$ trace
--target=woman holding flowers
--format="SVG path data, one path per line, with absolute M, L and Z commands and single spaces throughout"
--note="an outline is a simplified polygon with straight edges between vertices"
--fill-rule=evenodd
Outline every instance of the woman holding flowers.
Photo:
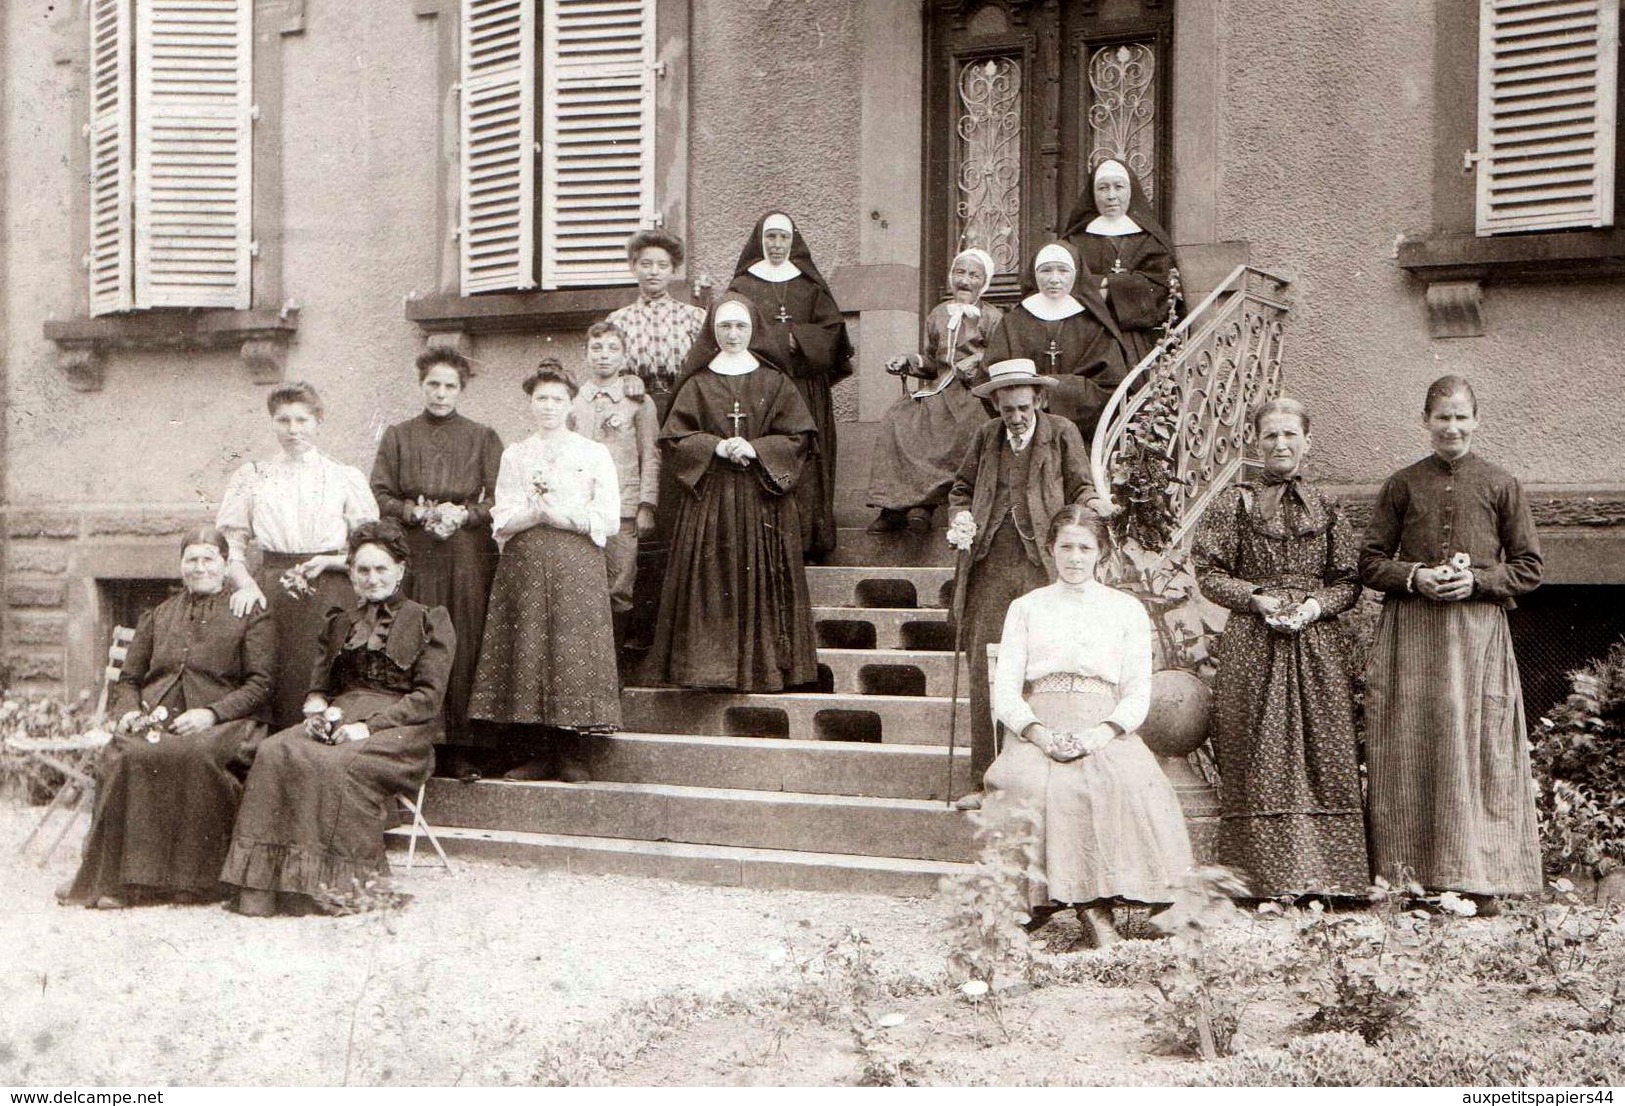
M 620 526 L 621 492 L 616 468 L 607 447 L 571 431 L 568 425 L 576 389 L 556 361 L 544 361 L 523 383 L 537 432 L 503 450 L 492 512 L 495 539 L 502 551 L 492 590 L 470 706 L 470 717 L 509 727 L 500 737 L 479 737 L 482 744 L 499 744 L 525 759 L 506 774 L 509 779 L 587 781 L 585 734 L 620 728 L 620 698 L 604 547 Z
M 1095 573 L 1110 544 L 1106 523 L 1093 509 L 1071 504 L 1058 511 L 1048 525 L 1045 546 L 1055 564 L 1056 581 L 1015 599 L 1006 614 L 993 689 L 993 710 L 1011 736 L 985 776 L 986 810 L 1026 808 L 1036 817 L 1042 878 L 1028 885 L 1028 903 L 1036 919 L 1071 906 L 1098 948 L 1117 939 L 1111 908 L 1116 903 L 1166 905 L 1192 865 L 1192 850 L 1178 798 L 1153 755 L 1136 733 L 1149 710 L 1152 667 L 1152 625 L 1137 599 L 1099 583 Z
M 228 540 L 231 554 L 227 567 L 231 612 L 241 618 L 256 609 L 267 609 L 277 631 L 277 669 L 271 708 L 271 725 L 282 727 L 297 724 L 325 616 L 332 607 L 354 603 L 344 550 L 351 530 L 380 516 L 364 475 L 355 468 L 331 460 L 316 449 L 315 441 L 325 414 L 320 398 L 310 383 L 295 382 L 272 389 L 266 403 L 281 451 L 272 460 L 243 464 L 230 478 L 215 523 Z M 260 551 L 260 567 L 250 575 L 248 557 L 251 544 Z
M 1270 898 L 1316 893 L 1337 896 L 1364 896 L 1370 877 L 1356 747 L 1348 639 L 1337 617 L 1355 606 L 1360 596 L 1355 539 L 1339 504 L 1304 479 L 1300 470 L 1311 445 L 1309 413 L 1295 400 L 1277 399 L 1260 406 L 1251 417 L 1264 462 L 1262 477 L 1226 491 L 1205 514 L 1195 549 L 1200 587 L 1208 599 L 1232 611 L 1217 650 L 1218 669 L 1210 736 L 1219 766 L 1222 812 L 1217 859 L 1242 873 L 1255 897 Z
M 1505 611 L 1540 583 L 1543 564 L 1532 516 L 1516 477 L 1470 452 L 1478 421 L 1476 398 L 1466 378 L 1448 374 L 1429 385 L 1422 415 L 1434 453 L 1388 478 L 1378 496 L 1358 560 L 1363 583 L 1384 593 L 1384 607 L 1369 668 L 1366 710 L 1372 857 L 1376 873 L 1393 880 L 1398 875 L 1430 889 L 1467 893 L 1482 914 L 1498 913 L 1498 896 L 1540 891 L 1542 875 L 1519 677 Z
M 503 447 L 495 431 L 458 413 L 457 406 L 472 370 L 465 356 L 450 348 L 431 345 L 415 361 L 424 410 L 416 417 L 389 427 L 383 435 L 372 470 L 371 485 L 382 515 L 400 521 L 405 528 L 413 567 L 403 586 L 407 596 L 425 605 L 446 607 L 457 633 L 458 648 L 445 699 L 446 742 L 458 745 L 466 732 L 468 704 L 497 554 L 491 534 L 491 510 Z M 441 769 L 458 776 L 468 767 L 455 757 Z
M 60 901 L 107 910 L 153 901 L 197 902 L 214 899 L 243 788 L 232 768 L 266 732 L 264 721 L 275 663 L 275 628 L 263 611 L 233 616 L 224 589 L 228 545 L 218 530 L 206 527 L 188 532 L 182 539 L 179 565 L 184 591 L 141 616 L 119 680 L 109 693 L 109 715 L 119 721 L 100 763 L 98 799 L 79 870 L 70 885 L 59 892 Z
M 393 519 L 361 525 L 349 538 L 348 571 L 359 602 L 332 611 L 326 620 L 302 709 L 306 722 L 267 737 L 255 754 L 220 880 L 238 889 L 235 910 L 253 916 L 307 912 L 323 889 L 342 894 L 389 870 L 382 840 L 393 808 L 389 797 L 416 792 L 431 771 L 443 697 L 455 650 L 455 633 L 445 609 L 415 603 L 400 592 L 409 557 L 405 534 Z

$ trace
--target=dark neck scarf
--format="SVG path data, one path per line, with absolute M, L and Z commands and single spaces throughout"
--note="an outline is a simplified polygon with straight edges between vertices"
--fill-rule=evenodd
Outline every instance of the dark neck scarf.
M 1321 501 L 1301 475 L 1279 476 L 1265 471 L 1251 487 L 1253 504 L 1252 509 L 1253 517 L 1263 532 L 1284 535 L 1288 533 L 1285 526 L 1285 505 L 1289 498 L 1296 501 L 1300 508 L 1298 523 L 1291 533 L 1297 536 L 1304 536 L 1318 532 L 1324 528 L 1326 521 Z
M 390 630 L 393 625 L 399 602 L 399 592 L 380 602 L 362 601 L 358 606 L 358 613 L 344 644 L 344 650 L 364 649 L 375 652 L 383 651 L 388 643 Z

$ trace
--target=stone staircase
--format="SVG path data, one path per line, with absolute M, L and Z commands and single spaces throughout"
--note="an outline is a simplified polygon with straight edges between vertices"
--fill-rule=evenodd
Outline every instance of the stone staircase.
M 729 885 L 930 895 L 942 876 L 962 869 L 973 856 L 972 826 L 946 803 L 952 651 L 950 550 L 941 533 L 877 537 L 854 528 L 841 531 L 837 563 L 807 568 L 819 646 L 820 688 L 816 693 L 736 694 L 631 686 L 622 692 L 624 732 L 595 743 L 591 784 L 429 781 L 426 813 L 447 851 L 579 871 L 651 875 Z M 957 792 L 967 784 L 969 716 L 962 668 L 955 773 Z

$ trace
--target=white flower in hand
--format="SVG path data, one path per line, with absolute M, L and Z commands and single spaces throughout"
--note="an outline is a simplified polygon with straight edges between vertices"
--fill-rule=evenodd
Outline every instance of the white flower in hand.
M 977 534 L 977 527 L 971 512 L 967 510 L 961 510 L 953 518 L 946 534 L 948 543 L 957 550 L 966 551 L 971 549 Z

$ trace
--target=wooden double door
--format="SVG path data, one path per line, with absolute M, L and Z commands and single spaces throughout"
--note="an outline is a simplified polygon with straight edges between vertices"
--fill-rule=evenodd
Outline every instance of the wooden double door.
M 1058 232 L 1099 161 L 1109 156 L 1128 163 L 1145 183 L 1160 218 L 1167 219 L 1169 80 L 1174 0 L 928 0 L 922 298 L 928 306 L 945 294 L 947 264 L 957 250 L 977 246 L 993 255 L 997 270 L 990 299 L 1013 303 L 1035 250 Z

